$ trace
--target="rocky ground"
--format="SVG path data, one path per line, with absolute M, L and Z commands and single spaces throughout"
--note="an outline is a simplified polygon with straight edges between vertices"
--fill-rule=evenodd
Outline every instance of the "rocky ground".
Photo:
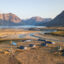
M 59 36 L 52 36 L 52 35 L 35 34 L 35 36 L 38 36 L 41 37 L 43 39 L 44 38 L 45 40 L 54 41 L 55 42 L 55 44 L 48 45 L 48 47 L 41 47 L 40 46 L 35 48 L 31 48 L 29 50 L 24 50 L 18 53 L 15 53 L 15 55 L 8 55 L 8 54 L 0 53 L 0 64 L 64 64 L 64 56 L 61 55 L 55 54 L 54 53 L 51 53 L 52 47 L 55 47 L 60 45 L 62 48 L 64 48 L 64 41 L 63 40 L 64 40 L 64 37 L 59 37 Z M 27 42 L 25 41 L 25 42 L 22 42 L 22 41 L 14 41 L 18 43 L 18 46 L 20 46 L 20 45 L 28 46 L 30 43 L 32 44 L 33 43 L 33 44 L 39 45 L 40 43 L 45 43 L 40 41 L 35 41 L 35 40 L 37 40 L 38 38 L 35 38 L 36 37 L 30 36 L 30 35 L 27 35 L 26 38 L 36 39 L 34 40 L 34 41 L 29 41 L 29 42 Z M 0 49 L 4 49 L 5 50 L 5 49 L 9 49 L 10 45 L 8 42 L 7 43 L 5 41 L 3 41 L 3 44 L 2 41 L 0 41 L 1 44 L 0 44 Z M 29 32 L 29 34 L 32 33 L 32 32 Z M 14 50 L 16 50 L 15 48 Z M 27 32 L 28 33 L 28 32 Z M 34 33 L 34 32 L 33 32 Z M 7 47 L 7 48 L 6 48 Z M 15 47 L 16 48 L 16 47 Z

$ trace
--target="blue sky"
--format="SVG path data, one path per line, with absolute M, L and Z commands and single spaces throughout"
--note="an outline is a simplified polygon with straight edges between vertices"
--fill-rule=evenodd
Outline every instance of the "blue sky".
M 35 16 L 40 16 L 44 18 L 49 18 L 49 17 L 53 18 L 57 15 L 64 10 L 64 0 L 0 0 L 0 13 L 13 13 L 20 17 L 20 18 L 24 19 L 29 18 Z

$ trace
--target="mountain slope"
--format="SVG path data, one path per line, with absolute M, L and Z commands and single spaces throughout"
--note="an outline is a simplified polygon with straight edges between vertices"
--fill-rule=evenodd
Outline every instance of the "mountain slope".
M 64 26 L 64 11 L 63 11 L 51 21 L 45 24 L 50 27 L 57 27 L 55 26 L 59 27 L 62 26 L 60 27 Z

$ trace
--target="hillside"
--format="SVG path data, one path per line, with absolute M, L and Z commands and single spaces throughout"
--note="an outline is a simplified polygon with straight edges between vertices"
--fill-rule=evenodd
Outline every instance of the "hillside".
M 58 15 L 51 21 L 45 24 L 48 26 L 51 27 L 63 27 L 64 25 L 64 11 L 63 11 Z

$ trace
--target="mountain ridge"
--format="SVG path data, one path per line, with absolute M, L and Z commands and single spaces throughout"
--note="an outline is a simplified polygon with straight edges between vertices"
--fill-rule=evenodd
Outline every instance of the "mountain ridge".
M 43 18 L 38 16 L 29 18 L 30 19 L 23 20 L 25 19 L 20 19 L 19 17 L 12 13 L 9 13 L 5 14 L 0 14 L 0 26 L 3 26 L 1 25 L 6 26 L 17 26 L 21 25 L 19 26 L 24 25 L 37 25 L 41 23 L 46 22 L 51 20 L 51 18 Z
M 21 19 L 14 14 L 10 13 L 6 13 L 8 14 L 0 14 L 0 20 L 9 21 L 16 23 L 21 22 Z
M 55 26 L 59 27 L 57 26 L 61 27 L 64 26 L 64 10 L 59 14 L 54 18 L 54 19 L 47 23 L 47 26 L 50 27 L 57 27 Z

